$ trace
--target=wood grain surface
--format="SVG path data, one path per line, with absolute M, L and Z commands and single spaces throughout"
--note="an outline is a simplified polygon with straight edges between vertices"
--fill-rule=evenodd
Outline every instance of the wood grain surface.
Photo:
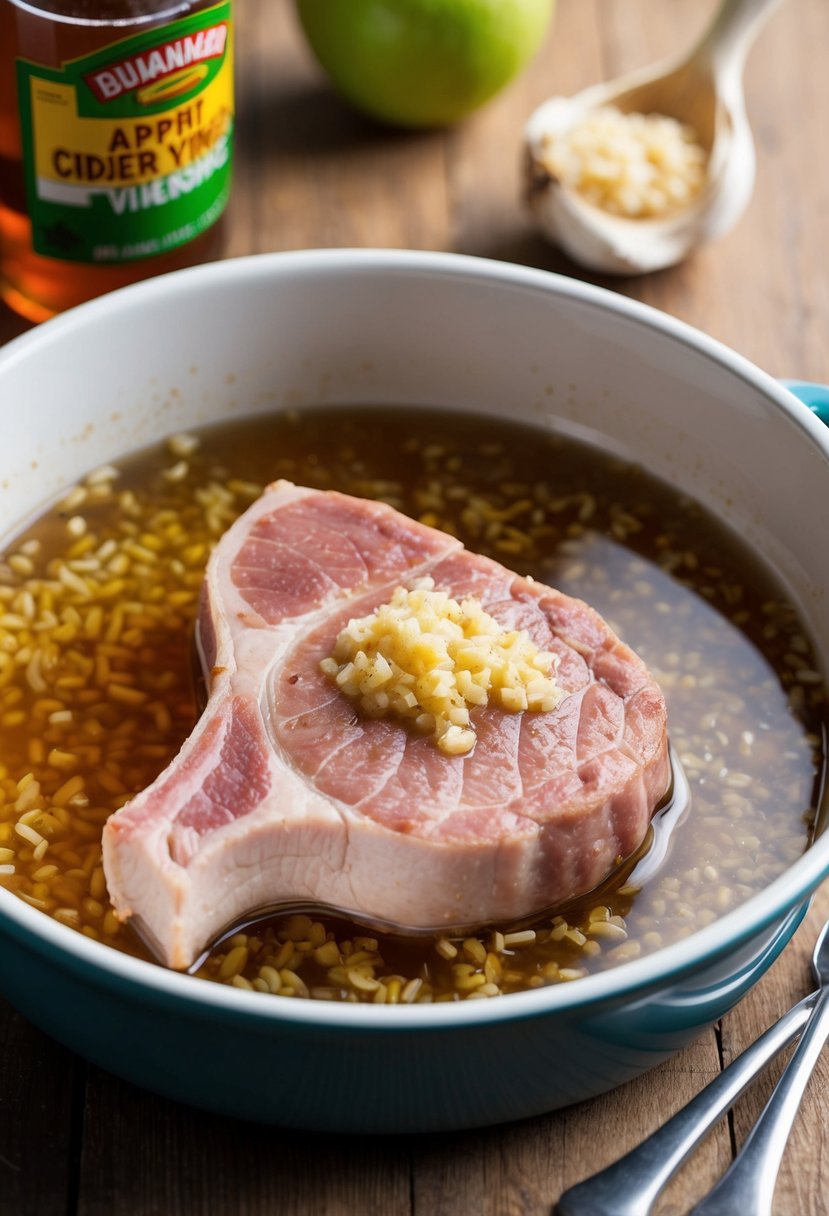
M 529 264 L 597 282 L 689 321 L 779 376 L 829 381 L 829 166 L 825 131 L 829 106 L 829 4 L 824 0 L 787 0 L 761 33 L 745 73 L 748 108 L 757 140 L 758 174 L 752 205 L 736 230 L 677 268 L 644 278 L 604 279 L 586 275 L 537 236 L 519 204 L 519 147 L 523 122 L 539 101 L 685 49 L 700 32 L 713 8 L 711 0 L 560 0 L 552 34 L 530 69 L 498 99 L 458 128 L 444 132 L 403 134 L 375 126 L 350 111 L 332 95 L 304 47 L 288 0 L 238 0 L 238 151 L 227 255 L 314 246 L 383 246 L 448 249 Z M 0 1216 L 365 1216 L 542 1216 L 564 1188 L 609 1162 L 659 1125 L 810 987 L 808 957 L 819 926 L 829 915 L 829 889 L 822 889 L 796 938 L 758 986 L 719 1026 L 659 1069 L 611 1094 L 558 1113 L 515 1125 L 442 1137 L 336 1138 L 255 1127 L 189 1110 L 144 1093 L 78 1060 L 0 1001 Z M 774 1203 L 775 1216 L 829 1214 L 826 1120 L 829 1056 L 813 1078 L 784 1161 Z M 674 1183 L 657 1209 L 662 1215 L 686 1213 L 725 1167 L 763 1105 L 776 1073 L 774 1069 L 747 1093 Z M 10 339 L 27 325 L 0 310 L 0 340 Z

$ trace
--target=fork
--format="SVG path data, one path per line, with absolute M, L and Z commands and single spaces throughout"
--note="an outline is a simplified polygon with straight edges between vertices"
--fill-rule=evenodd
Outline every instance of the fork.
M 829 921 L 820 933 L 813 952 L 811 965 L 813 977 L 818 985 L 815 1002 L 802 1036 L 770 1098 L 731 1166 L 721 1180 L 693 1210 L 691 1216 L 729 1216 L 737 1210 L 744 1216 L 771 1216 L 773 1193 L 782 1156 L 807 1083 L 829 1034 Z
M 563 1192 L 556 1206 L 556 1216 L 649 1216 L 656 1199 L 683 1163 L 761 1070 L 798 1035 L 802 1036 L 771 1097 L 737 1157 L 723 1178 L 692 1212 L 692 1216 L 770 1216 L 773 1191 L 783 1152 L 807 1082 L 829 1033 L 829 921 L 819 935 L 812 955 L 812 973 L 818 988 L 794 1006 L 673 1117 L 635 1149 L 604 1170 Z

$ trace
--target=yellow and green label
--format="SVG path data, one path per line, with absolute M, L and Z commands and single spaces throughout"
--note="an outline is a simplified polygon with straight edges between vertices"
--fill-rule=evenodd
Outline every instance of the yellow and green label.
M 65 63 L 57 71 L 25 60 L 18 61 L 18 84 L 28 204 L 34 249 L 40 254 L 70 261 L 113 264 L 161 254 L 188 242 L 210 227 L 223 212 L 230 190 L 233 129 L 233 78 L 231 5 L 229 0 L 177 21 L 112 44 L 88 56 Z

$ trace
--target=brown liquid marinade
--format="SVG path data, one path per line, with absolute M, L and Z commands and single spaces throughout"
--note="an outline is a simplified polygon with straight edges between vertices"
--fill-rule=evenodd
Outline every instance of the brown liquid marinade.
M 601 892 L 528 925 L 491 927 L 472 938 L 399 939 L 310 911 L 255 925 L 216 946 L 198 972 L 209 979 L 287 996 L 391 1003 L 480 998 L 577 978 L 676 942 L 761 890 L 807 848 L 824 766 L 825 690 L 796 613 L 752 553 L 698 506 L 638 469 L 573 441 L 510 424 L 476 420 L 429 411 L 353 409 L 289 412 L 180 437 L 92 474 L 9 545 L 0 568 L 0 882 L 47 915 L 115 948 L 148 957 L 130 929 L 118 924 L 107 900 L 99 840 L 104 820 L 165 767 L 191 729 L 198 712 L 191 671 L 192 628 L 205 562 L 212 544 L 270 480 L 283 476 L 301 484 L 382 499 L 424 522 L 457 534 L 467 546 L 590 602 L 649 665 L 667 694 L 671 741 L 690 784 L 690 808 L 673 832 L 667 859 L 639 886 L 626 866 Z

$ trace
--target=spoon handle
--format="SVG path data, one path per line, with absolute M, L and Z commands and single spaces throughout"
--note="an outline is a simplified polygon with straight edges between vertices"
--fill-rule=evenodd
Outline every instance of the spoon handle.
M 723 0 L 693 57 L 707 60 L 715 74 L 733 72 L 739 77 L 748 51 L 762 24 L 782 0 Z
M 730 1168 L 717 1185 L 692 1211 L 691 1216 L 732 1216 L 736 1211 L 742 1216 L 771 1216 L 774 1187 L 783 1153 L 806 1086 L 829 1033 L 829 989 L 820 992 L 809 1024 L 764 1109 Z
M 636 1148 L 609 1167 L 566 1191 L 560 1198 L 555 1208 L 556 1216 L 647 1216 L 658 1196 L 695 1147 L 767 1063 L 795 1037 L 809 1020 L 816 1003 L 816 994 L 812 993 L 797 1004 L 750 1046 L 672 1118 Z

